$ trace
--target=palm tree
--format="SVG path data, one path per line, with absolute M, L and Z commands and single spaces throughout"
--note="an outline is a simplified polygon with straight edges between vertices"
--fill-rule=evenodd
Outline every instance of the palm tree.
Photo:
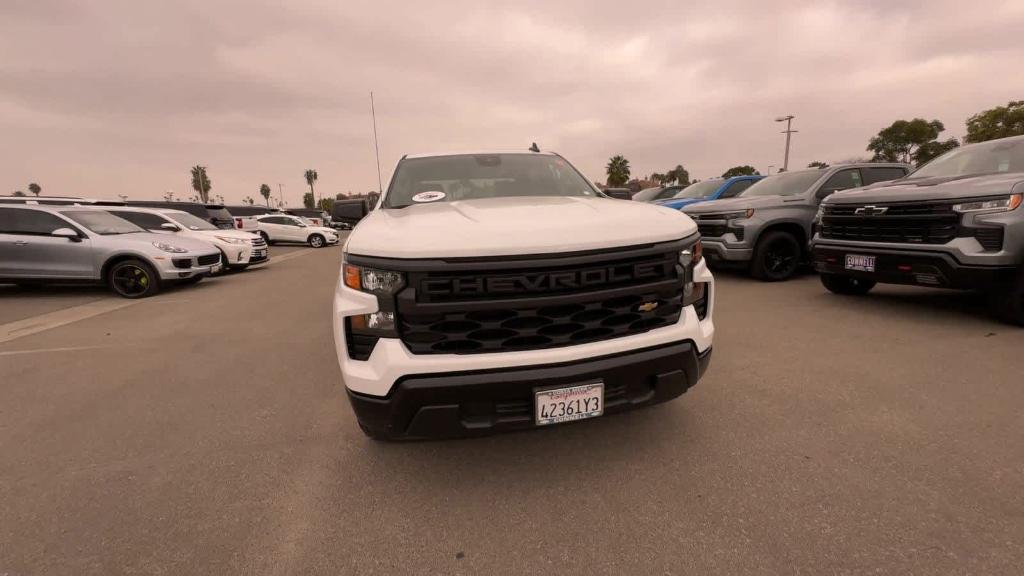
M 207 167 L 198 165 L 191 168 L 192 180 L 192 187 L 198 194 L 200 200 L 204 203 L 208 202 L 209 196 L 209 192 L 212 187 L 212 183 L 208 177 L 207 172 Z
M 247 204 L 251 206 L 254 205 L 254 200 L 251 196 L 247 196 L 243 199 L 243 203 Z
M 680 185 L 686 185 L 690 184 L 688 171 L 681 165 L 678 165 L 665 175 L 668 183 L 676 183 Z
M 607 179 L 607 185 L 610 187 L 620 187 L 626 184 L 629 179 L 630 173 L 629 161 L 621 155 L 611 157 L 606 167 Z
M 30 183 L 28 187 L 29 191 L 37 197 L 40 195 L 42 189 L 38 184 L 33 182 L 34 183 Z
M 261 184 L 259 191 L 260 195 L 264 198 L 268 207 L 270 207 L 270 200 L 271 190 L 270 186 L 264 183 L 265 184 Z
M 304 176 L 311 190 L 311 194 L 314 194 L 315 199 L 314 184 L 318 178 L 317 170 L 313 169 L 306 169 Z

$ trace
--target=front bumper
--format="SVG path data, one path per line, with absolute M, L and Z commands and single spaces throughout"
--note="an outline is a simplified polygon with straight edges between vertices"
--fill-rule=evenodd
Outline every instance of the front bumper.
M 984 266 L 962 264 L 952 253 L 940 251 L 904 250 L 855 245 L 822 244 L 816 241 L 813 247 L 814 268 L 820 273 L 837 274 L 867 279 L 880 283 L 914 285 L 958 289 L 988 290 L 1013 280 L 1017 269 L 1015 266 L 999 265 Z M 847 270 L 845 264 L 847 254 L 876 257 L 874 272 Z
M 155 259 L 157 272 L 162 280 L 181 280 L 201 276 L 211 275 L 223 270 L 222 254 L 218 251 L 210 254 L 174 255 Z
M 500 369 L 412 375 L 402 377 L 387 397 L 381 398 L 348 391 L 349 400 L 362 427 L 378 438 L 429 438 L 469 436 L 535 427 L 534 391 L 537 387 L 566 386 L 598 381 L 604 382 L 604 413 L 609 414 L 668 401 L 684 393 L 700 379 L 710 362 L 711 347 L 700 354 L 692 341 L 684 341 L 647 349 L 565 363 Z
M 750 261 L 753 257 L 753 249 L 745 246 L 732 244 L 722 240 L 709 238 L 703 238 L 702 240 L 704 255 L 711 263 L 724 262 L 743 262 Z

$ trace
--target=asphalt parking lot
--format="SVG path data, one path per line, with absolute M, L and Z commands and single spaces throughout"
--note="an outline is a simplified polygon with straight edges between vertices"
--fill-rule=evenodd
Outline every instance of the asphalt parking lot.
M 345 400 L 332 346 L 330 308 L 341 249 L 274 248 L 271 265 L 129 303 L 97 289 L 0 290 L 0 574 L 395 574 L 399 573 L 772 574 L 1019 574 L 1024 561 L 1024 382 L 1021 359 L 1024 331 L 990 321 L 979 296 L 883 285 L 865 299 L 829 295 L 811 274 L 786 283 L 763 284 L 732 273 L 718 273 L 715 355 L 706 378 L 680 399 L 651 409 L 551 429 L 472 440 L 386 444 L 363 438 Z

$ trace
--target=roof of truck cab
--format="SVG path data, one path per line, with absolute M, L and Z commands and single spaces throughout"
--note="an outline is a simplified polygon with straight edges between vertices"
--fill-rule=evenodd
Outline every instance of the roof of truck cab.
M 509 155 L 514 154 L 533 155 L 558 156 L 556 152 L 547 151 L 533 152 L 528 150 L 518 149 L 504 149 L 502 150 L 485 150 L 430 153 L 409 154 L 405 155 L 403 159 L 413 159 L 435 157 L 458 156 L 493 155 Z

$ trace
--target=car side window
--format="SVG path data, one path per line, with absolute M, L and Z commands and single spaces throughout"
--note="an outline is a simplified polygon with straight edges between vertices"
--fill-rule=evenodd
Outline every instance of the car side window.
M 154 214 L 138 212 L 118 211 L 111 211 L 111 213 L 130 222 L 146 230 L 160 230 L 162 225 L 168 221 Z
M 868 168 L 862 168 L 861 171 L 864 177 L 864 185 L 893 180 L 906 176 L 907 169 L 899 167 L 870 167 Z
M 839 171 L 829 178 L 819 189 L 817 196 L 821 198 L 835 192 L 852 188 L 861 187 L 863 183 L 859 169 L 854 168 Z
M 50 235 L 54 231 L 61 228 L 72 228 L 71 225 L 56 216 L 45 212 L 33 210 L 0 209 L 0 233 L 23 235 L 32 235 L 41 236 Z
M 742 180 L 733 183 L 718 197 L 722 199 L 735 197 L 739 195 L 753 184 L 754 180 Z

